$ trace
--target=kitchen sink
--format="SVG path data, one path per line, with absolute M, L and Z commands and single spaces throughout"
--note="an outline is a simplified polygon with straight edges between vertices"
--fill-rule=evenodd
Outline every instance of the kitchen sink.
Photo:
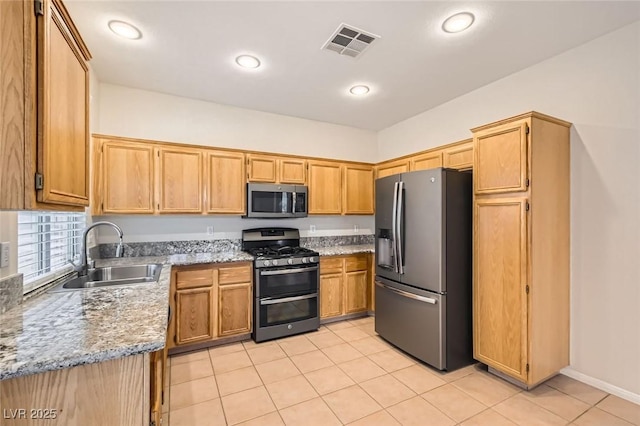
M 146 283 L 158 281 L 163 264 L 146 264 L 144 265 L 135 265 L 106 267 L 91 269 L 86 276 L 78 276 L 65 281 L 48 291 L 54 292 L 80 290 L 92 288 L 120 286 Z

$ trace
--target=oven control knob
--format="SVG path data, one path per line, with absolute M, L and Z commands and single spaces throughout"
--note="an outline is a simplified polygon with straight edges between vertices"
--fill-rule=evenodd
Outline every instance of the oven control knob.
M 307 263 L 308 261 L 308 259 L 307 258 L 303 258 L 302 261 L 302 263 Z
M 270 263 L 269 260 L 265 260 L 264 262 L 264 266 L 269 266 Z
M 272 263 L 275 267 L 278 263 L 278 262 L 275 258 L 272 262 Z
M 309 262 L 314 262 L 316 261 L 315 257 L 310 257 L 309 260 Z
M 294 259 L 288 259 L 287 262 L 290 266 L 291 265 L 294 263 L 293 260 Z

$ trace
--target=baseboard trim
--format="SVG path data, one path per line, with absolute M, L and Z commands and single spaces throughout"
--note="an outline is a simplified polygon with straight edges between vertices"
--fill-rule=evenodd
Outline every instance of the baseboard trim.
M 560 373 L 584 383 L 634 403 L 636 404 L 640 404 L 640 395 L 621 388 L 575 370 L 570 367 L 567 367 L 560 370 Z

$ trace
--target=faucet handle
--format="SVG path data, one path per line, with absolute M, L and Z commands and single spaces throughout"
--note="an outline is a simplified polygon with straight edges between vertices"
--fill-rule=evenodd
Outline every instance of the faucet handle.
M 83 266 L 81 265 L 76 264 L 73 260 L 69 259 L 67 262 L 72 265 L 75 272 L 80 272 L 83 268 Z

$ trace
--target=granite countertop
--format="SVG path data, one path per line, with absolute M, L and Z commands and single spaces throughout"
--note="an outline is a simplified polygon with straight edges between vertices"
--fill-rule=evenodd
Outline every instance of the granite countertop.
M 374 253 L 374 244 L 359 244 L 355 245 L 334 246 L 328 247 L 316 247 L 312 249 L 315 250 L 322 256 L 328 256 L 345 255 L 361 253 Z
M 65 292 L 46 292 L 30 298 L 19 305 L 0 315 L 0 380 L 119 358 L 126 356 L 160 350 L 165 346 L 168 313 L 171 266 L 242 261 L 253 261 L 253 256 L 238 250 L 209 253 L 177 254 L 166 256 L 138 257 L 98 260 L 97 266 L 127 265 L 153 263 L 163 263 L 163 268 L 158 282 L 110 288 L 97 288 Z M 313 248 L 324 256 L 374 252 L 373 243 Z
M 244 252 L 230 251 L 207 254 L 195 254 L 98 260 L 98 266 L 124 265 L 155 263 L 164 263 L 158 282 L 110 288 L 97 288 L 65 292 L 46 292 L 28 299 L 21 304 L 0 315 L 0 380 L 85 364 L 105 361 L 131 355 L 159 350 L 165 346 L 168 313 L 171 266 L 236 261 L 252 261 L 253 257 Z

